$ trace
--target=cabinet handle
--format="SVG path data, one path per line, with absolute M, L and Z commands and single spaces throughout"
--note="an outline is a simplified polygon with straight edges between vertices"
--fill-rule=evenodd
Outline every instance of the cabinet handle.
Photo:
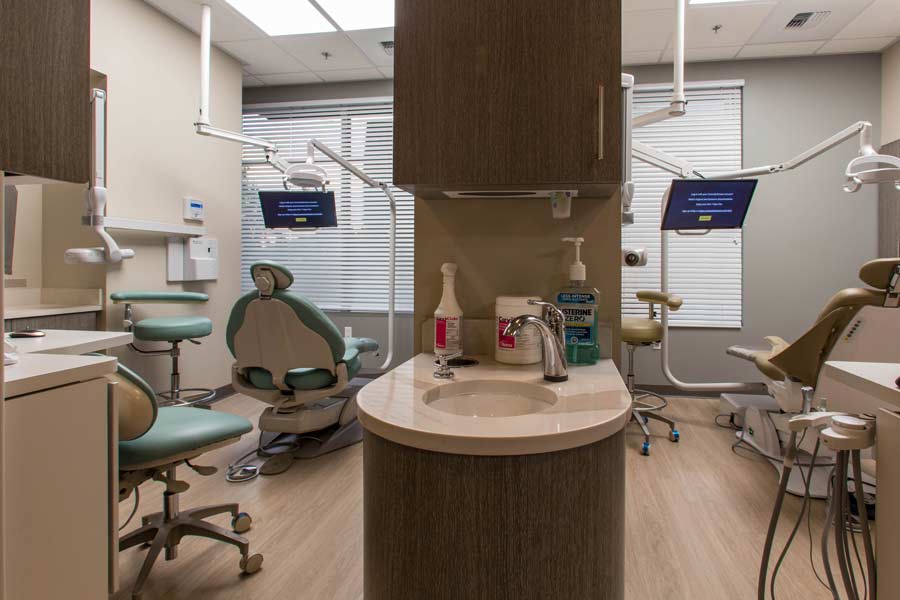
M 604 156 L 604 85 L 599 84 L 598 109 L 598 160 L 603 160 Z

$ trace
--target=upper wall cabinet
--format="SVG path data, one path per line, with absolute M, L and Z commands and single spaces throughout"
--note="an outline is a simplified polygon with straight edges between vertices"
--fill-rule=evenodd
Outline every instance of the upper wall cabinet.
M 620 0 L 568 0 L 561 2 L 542 0 L 396 0 L 395 68 L 394 184 L 424 198 L 446 197 L 447 192 L 522 190 L 578 190 L 580 196 L 609 196 L 622 181 L 621 17 Z
M 90 47 L 90 0 L 0 0 L 0 61 L 2 72 L 0 79 L 0 168 L 8 172 L 78 183 L 88 182 L 90 177 Z

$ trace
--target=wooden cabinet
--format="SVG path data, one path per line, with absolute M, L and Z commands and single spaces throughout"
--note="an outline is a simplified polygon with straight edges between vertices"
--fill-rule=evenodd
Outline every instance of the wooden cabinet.
M 567 0 L 563 3 L 544 0 L 396 0 L 395 70 L 394 184 L 424 198 L 443 197 L 445 191 L 532 189 L 577 189 L 582 196 L 610 195 L 622 180 L 621 16 L 620 0 Z
M 0 56 L 2 60 L 2 76 L 0 80 L 0 169 L 8 172 L 79 183 L 88 182 L 90 177 L 90 155 L 91 137 L 89 80 L 90 0 L 0 0 Z

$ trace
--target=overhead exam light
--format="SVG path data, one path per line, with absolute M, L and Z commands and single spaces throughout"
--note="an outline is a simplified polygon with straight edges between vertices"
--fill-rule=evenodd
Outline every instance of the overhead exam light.
M 313 163 L 312 153 L 310 153 L 305 163 L 299 163 L 291 164 L 284 173 L 283 179 L 285 189 L 290 189 L 291 187 L 308 188 L 324 188 L 328 181 L 327 173 L 324 168 Z
M 90 226 L 103 243 L 104 247 L 71 248 L 64 252 L 64 262 L 68 264 L 98 264 L 119 263 L 124 259 L 133 258 L 135 254 L 132 249 L 121 249 L 104 227 L 104 218 L 107 201 L 107 190 L 105 186 L 105 132 L 106 110 L 105 106 L 106 94 L 103 90 L 93 89 L 91 101 L 93 108 L 93 131 L 92 178 L 90 186 L 85 193 L 85 213 L 81 220 L 84 225 Z

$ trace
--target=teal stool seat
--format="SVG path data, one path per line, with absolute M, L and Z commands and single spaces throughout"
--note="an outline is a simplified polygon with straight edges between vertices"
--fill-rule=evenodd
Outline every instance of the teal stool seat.
M 285 377 L 285 384 L 296 390 L 314 390 L 328 387 L 335 384 L 338 380 L 326 369 L 298 368 L 288 371 Z M 378 349 L 377 341 L 367 338 L 345 338 L 346 349 L 342 361 L 347 365 L 348 379 L 352 379 L 359 371 L 362 365 L 359 357 L 360 353 L 374 351 Z M 276 389 L 271 374 L 267 370 L 260 368 L 247 369 L 247 376 L 253 385 L 258 388 L 271 390 Z
M 242 417 L 213 410 L 183 407 L 163 407 L 158 409 L 156 421 L 148 431 L 134 440 L 119 442 L 119 467 L 125 470 L 134 465 L 163 462 L 173 457 L 240 436 L 253 430 L 251 422 Z
M 210 335 L 212 331 L 212 323 L 210 319 L 205 317 L 183 316 L 176 317 L 159 317 L 144 319 L 135 324 L 133 332 L 137 339 L 147 341 L 174 341 L 204 337 Z

